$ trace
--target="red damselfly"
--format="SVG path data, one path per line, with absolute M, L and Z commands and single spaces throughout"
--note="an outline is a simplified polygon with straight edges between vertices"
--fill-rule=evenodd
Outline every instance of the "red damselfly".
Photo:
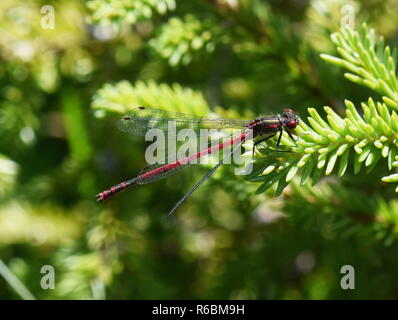
M 119 129 L 130 134 L 139 135 L 145 135 L 148 130 L 157 128 L 162 130 L 167 131 L 169 127 L 169 123 L 173 122 L 177 130 L 190 128 L 195 129 L 203 128 L 206 129 L 240 129 L 239 134 L 232 135 L 224 139 L 219 143 L 192 154 L 162 165 L 152 165 L 145 167 L 141 173 L 136 177 L 118 184 L 96 195 L 97 201 L 101 202 L 106 199 L 134 185 L 150 183 L 172 175 L 179 169 L 187 166 L 191 163 L 201 158 L 219 151 L 226 148 L 231 147 L 232 151 L 225 156 L 175 205 L 169 213 L 169 215 L 173 213 L 207 178 L 213 174 L 220 165 L 248 139 L 254 139 L 253 150 L 253 154 L 256 145 L 269 139 L 279 133 L 276 148 L 278 151 L 283 131 L 286 131 L 291 139 L 296 142 L 291 132 L 296 128 L 299 122 L 298 116 L 290 109 L 285 109 L 282 113 L 275 116 L 259 117 L 252 121 L 231 119 L 221 119 L 215 118 L 207 119 L 186 114 L 153 109 L 145 107 L 138 107 L 132 111 L 130 115 L 124 117 L 118 121 L 117 125 Z

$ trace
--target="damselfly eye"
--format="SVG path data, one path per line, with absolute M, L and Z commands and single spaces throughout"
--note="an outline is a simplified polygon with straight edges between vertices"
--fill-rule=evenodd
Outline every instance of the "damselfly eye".
M 298 125 L 298 121 L 296 120 L 291 120 L 287 122 L 286 126 L 290 129 L 295 129 L 297 126 Z

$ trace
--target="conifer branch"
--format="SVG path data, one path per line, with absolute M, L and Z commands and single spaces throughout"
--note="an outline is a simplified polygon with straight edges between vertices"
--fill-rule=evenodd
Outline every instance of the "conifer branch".
M 398 109 L 398 81 L 396 72 L 397 52 L 395 48 L 392 52 L 389 46 L 384 46 L 384 41 L 383 37 L 376 38 L 375 31 L 367 28 L 366 23 L 357 32 L 348 27 L 343 28 L 340 32 L 332 34 L 331 38 L 337 48 L 337 52 L 340 54 L 341 58 L 336 57 L 326 54 L 320 56 L 327 61 L 340 66 L 350 71 L 343 75 L 351 81 L 369 88 L 381 94 L 384 102 L 390 107 L 396 110 Z
M 170 11 L 175 10 L 176 6 L 175 0 L 89 0 L 86 5 L 91 12 L 90 21 L 104 25 L 111 25 L 117 28 L 119 28 L 122 23 L 129 24 L 133 24 L 151 19 L 154 14 L 163 15 Z

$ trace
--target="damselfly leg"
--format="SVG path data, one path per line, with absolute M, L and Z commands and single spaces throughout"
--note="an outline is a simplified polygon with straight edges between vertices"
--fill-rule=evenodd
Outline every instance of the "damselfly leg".
M 287 132 L 292 141 L 296 143 L 299 139 L 301 135 L 296 139 L 293 136 L 289 131 L 283 128 L 280 128 L 279 133 L 278 139 L 275 148 L 275 150 L 273 150 L 266 146 L 263 148 L 278 152 L 285 152 L 294 153 L 293 151 L 289 150 L 280 150 L 281 140 L 283 133 L 284 129 Z M 277 134 L 276 133 L 271 135 L 257 141 L 253 144 L 253 149 L 252 151 L 254 157 L 255 148 L 260 144 L 275 136 Z
M 273 134 L 269 136 L 260 140 L 256 141 L 253 145 L 252 154 L 254 158 L 254 154 L 256 146 L 275 136 L 275 134 Z M 279 142 L 279 139 L 278 140 Z

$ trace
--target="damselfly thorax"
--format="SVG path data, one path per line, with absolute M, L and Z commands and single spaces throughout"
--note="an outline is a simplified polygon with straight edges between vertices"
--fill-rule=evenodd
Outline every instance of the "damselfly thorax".
M 249 123 L 248 126 L 253 129 L 253 137 L 263 136 L 281 131 L 284 129 L 291 130 L 295 129 L 299 122 L 298 116 L 290 109 L 285 109 L 283 113 L 274 117 L 261 117 L 257 118 Z

